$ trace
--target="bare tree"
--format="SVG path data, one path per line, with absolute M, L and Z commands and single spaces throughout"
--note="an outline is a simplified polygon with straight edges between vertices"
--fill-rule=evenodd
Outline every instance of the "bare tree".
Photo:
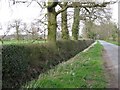
M 56 34 L 57 26 L 57 22 L 56 18 L 57 20 L 57 15 L 67 10 L 67 8 L 76 8 L 74 7 L 84 8 L 85 7 L 90 8 L 94 7 L 92 8 L 99 7 L 107 7 L 105 6 L 112 3 L 110 2 L 97 3 L 93 2 L 82 2 L 78 4 L 74 4 L 71 2 L 70 2 L 62 8 L 61 9 L 57 11 L 55 10 L 56 6 L 60 3 L 64 3 L 62 2 L 58 2 L 57 0 L 53 0 L 53 2 L 50 1 L 52 0 L 48 0 L 47 4 L 49 4 L 45 7 L 47 8 L 48 26 L 47 24 L 48 28 L 48 41 L 56 41 Z M 37 2 L 38 4 L 40 3 L 38 2 Z M 40 5 L 41 7 L 41 4 Z M 68 31 L 67 32 L 68 34 Z

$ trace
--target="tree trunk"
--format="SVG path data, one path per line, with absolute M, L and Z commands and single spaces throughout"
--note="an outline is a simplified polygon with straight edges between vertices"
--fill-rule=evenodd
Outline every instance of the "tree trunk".
M 79 28 L 80 16 L 80 8 L 78 7 L 76 8 L 74 8 L 74 18 L 72 28 L 72 32 L 73 40 L 78 40 Z
M 48 41 L 52 41 L 55 42 L 56 41 L 56 37 L 57 23 L 57 15 L 55 9 L 55 8 L 57 4 L 57 2 L 48 2 L 48 9 L 47 7 L 48 11 L 48 35 L 47 39 Z
M 48 12 L 48 41 L 56 41 L 56 34 L 57 24 L 55 11 L 51 11 L 53 12 Z
M 68 40 L 69 38 L 69 33 L 67 23 L 67 10 L 65 10 L 65 11 L 61 13 L 61 17 L 62 23 L 61 22 L 62 34 L 62 39 L 64 40 Z M 64 8 L 67 4 L 67 2 L 65 2 L 62 8 Z
M 85 24 L 86 30 L 87 38 L 93 39 L 94 38 L 94 34 L 95 34 L 93 30 L 92 32 L 93 23 L 90 19 L 89 21 L 86 21 Z
M 16 25 L 16 39 L 19 40 L 20 39 L 19 36 L 19 25 Z

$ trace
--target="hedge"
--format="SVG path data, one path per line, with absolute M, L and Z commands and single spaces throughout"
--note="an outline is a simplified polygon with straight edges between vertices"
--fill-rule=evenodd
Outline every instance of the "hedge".
M 79 41 L 58 41 L 56 42 L 57 43 L 47 42 L 43 44 L 37 44 L 13 45 L 3 45 L 2 56 L 2 69 L 3 67 L 2 71 L 3 75 L 2 79 L 2 84 L 3 88 L 19 88 L 20 86 L 33 79 L 37 79 L 40 73 L 42 73 L 60 63 L 69 59 L 74 56 L 78 53 L 86 48 L 92 43 L 95 41 L 91 40 L 81 40 Z

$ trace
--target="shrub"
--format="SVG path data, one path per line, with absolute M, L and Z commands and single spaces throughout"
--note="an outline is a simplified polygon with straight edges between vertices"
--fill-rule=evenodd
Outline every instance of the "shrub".
M 23 79 L 24 75 L 24 74 L 27 70 L 28 64 L 28 54 L 27 50 L 24 46 L 14 45 L 5 45 L 3 46 L 2 59 L 2 71 L 3 75 L 2 79 L 3 79 L 2 83 L 3 87 L 9 87 L 7 88 L 11 87 L 19 85 L 19 84 L 22 80 L 20 79 Z
M 43 44 L 34 44 L 26 45 L 28 44 L 22 45 L 4 45 L 3 47 L 3 51 L 2 55 L 3 59 L 3 88 L 7 88 L 18 87 L 25 83 L 26 82 L 33 79 L 37 78 L 39 75 L 41 73 L 53 67 L 63 61 L 65 61 L 72 57 L 81 51 L 89 46 L 89 45 L 94 42 L 91 40 L 84 41 L 80 40 L 82 41 L 58 41 L 55 43 L 48 42 Z

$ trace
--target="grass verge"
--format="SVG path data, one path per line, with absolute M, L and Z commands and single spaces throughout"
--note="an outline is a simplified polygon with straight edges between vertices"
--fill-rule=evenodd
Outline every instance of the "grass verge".
M 107 41 L 107 42 L 120 46 L 120 43 L 117 41 Z
M 107 84 L 104 74 L 103 64 L 102 59 L 102 49 L 103 47 L 97 41 L 97 44 L 89 50 L 86 52 L 81 52 L 74 57 L 69 60 L 58 65 L 53 69 L 49 70 L 48 72 L 44 73 L 39 76 L 39 79 L 31 81 L 32 82 L 27 83 L 24 87 L 25 88 L 105 88 Z

